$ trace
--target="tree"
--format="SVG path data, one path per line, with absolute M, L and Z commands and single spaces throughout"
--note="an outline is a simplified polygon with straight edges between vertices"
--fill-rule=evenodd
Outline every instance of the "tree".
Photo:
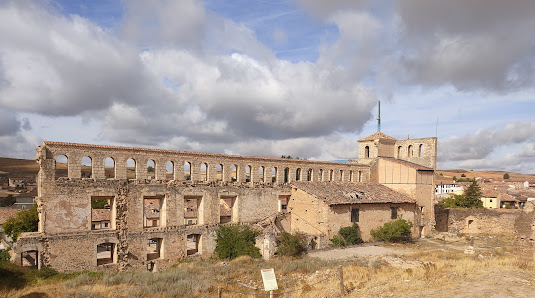
M 0 207 L 7 207 L 11 206 L 16 202 L 16 198 L 11 194 L 9 194 L 4 200 L 0 201 Z
M 476 181 L 473 181 L 471 185 L 466 189 L 463 195 L 455 195 L 443 200 L 440 204 L 447 208 L 483 208 L 483 203 L 480 199 L 482 195 L 481 190 L 479 186 Z
M 19 211 L 15 217 L 11 217 L 6 220 L 3 226 L 4 228 L 4 232 L 15 241 L 16 241 L 20 234 L 24 232 L 34 232 L 38 230 L 39 217 L 36 204 L 34 204 L 31 209 L 27 210 Z
M 476 181 L 474 180 L 470 186 L 466 189 L 463 195 L 464 195 L 469 206 L 465 207 L 468 208 L 479 208 L 483 207 L 482 201 L 480 199 L 482 195 L 481 189 L 480 188 Z
M 96 200 L 92 200 L 91 203 L 92 209 L 109 209 L 108 200 L 106 199 L 98 199 Z
M 259 258 L 260 256 L 259 248 L 255 247 L 255 240 L 259 233 L 246 226 L 232 225 L 234 226 L 220 226 L 217 232 L 215 254 L 221 259 L 232 259 L 244 255 L 248 255 L 254 258 Z
M 466 175 L 465 174 L 461 174 L 461 177 L 466 177 Z
M 503 179 L 509 179 L 510 177 L 508 173 L 506 173 L 503 175 Z

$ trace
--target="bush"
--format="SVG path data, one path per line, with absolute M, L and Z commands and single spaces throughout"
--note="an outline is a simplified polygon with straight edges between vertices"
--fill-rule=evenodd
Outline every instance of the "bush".
M 410 240 L 411 234 L 412 223 L 400 218 L 386 223 L 381 227 L 372 230 L 371 235 L 375 241 L 396 242 L 404 242 Z
M 1 252 L 0 253 L 0 261 L 9 261 L 10 259 L 9 251 L 12 249 L 10 247 L 5 250 Z
M 293 235 L 287 232 L 283 232 L 279 240 L 279 245 L 277 250 L 277 254 L 281 256 L 290 256 L 294 257 L 299 256 L 306 252 L 306 239 L 305 235 L 301 233 L 297 233 Z
M 231 226 L 221 226 L 217 232 L 215 254 L 221 259 L 233 259 L 243 255 L 247 255 L 258 259 L 260 256 L 259 248 L 255 247 L 255 238 L 261 234 L 253 230 L 247 226 L 242 226 L 235 225 Z
M 331 241 L 331 246 L 336 247 L 342 247 L 350 245 L 358 244 L 363 242 L 361 237 L 359 228 L 357 224 L 353 222 L 353 225 L 349 227 L 343 227 L 339 229 L 338 234 L 333 237 L 330 241 Z

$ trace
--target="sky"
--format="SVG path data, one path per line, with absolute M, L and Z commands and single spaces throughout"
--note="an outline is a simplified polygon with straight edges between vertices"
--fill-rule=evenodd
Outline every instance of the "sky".
M 272 157 L 287 155 L 314 160 L 344 160 L 358 157 L 357 140 L 377 131 L 377 103 L 381 99 L 381 132 L 399 139 L 438 136 L 438 169 L 501 170 L 535 174 L 535 0 L 427 0 L 424 5 L 420 0 L 235 0 L 162 0 L 144 1 L 82 0 L 0 1 L 0 156 L 33 159 L 36 147 L 46 140 Z

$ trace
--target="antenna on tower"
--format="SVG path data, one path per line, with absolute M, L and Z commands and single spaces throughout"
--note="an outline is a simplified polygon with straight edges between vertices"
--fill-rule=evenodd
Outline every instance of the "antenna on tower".
M 381 130 L 381 115 L 380 110 L 381 112 L 380 107 L 380 99 L 378 102 L 378 119 L 377 117 L 378 123 L 378 132 L 382 131 Z

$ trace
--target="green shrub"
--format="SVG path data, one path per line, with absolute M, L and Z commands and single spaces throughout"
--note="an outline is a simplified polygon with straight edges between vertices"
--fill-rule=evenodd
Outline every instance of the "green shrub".
M 38 230 L 39 215 L 37 209 L 37 204 L 34 204 L 32 208 L 27 210 L 19 211 L 15 217 L 10 217 L 5 221 L 3 226 L 5 234 L 11 237 L 14 242 L 15 242 L 20 234 L 24 232 L 34 232 Z
M 361 237 L 359 228 L 357 224 L 353 222 L 353 225 L 349 227 L 343 227 L 339 229 L 338 234 L 333 237 L 330 241 L 331 241 L 331 246 L 336 247 L 344 247 L 344 246 L 357 244 L 363 242 Z
M 5 250 L 1 252 L 0 253 L 0 261 L 9 261 L 10 259 L 9 251 L 12 249 L 10 247 Z
M 242 226 L 235 225 L 231 226 L 221 226 L 217 232 L 215 254 L 221 259 L 233 259 L 243 255 L 247 255 L 258 259 L 260 256 L 259 248 L 255 247 L 255 238 L 261 234 L 253 230 L 247 226 Z
M 293 256 L 291 257 L 299 256 L 306 252 L 306 239 L 305 235 L 301 233 L 297 233 L 293 235 L 287 232 L 283 232 L 279 240 L 279 245 L 277 250 L 277 254 L 281 256 Z
M 410 240 L 411 234 L 412 223 L 400 218 L 386 223 L 383 226 L 378 228 L 371 231 L 371 235 L 375 241 L 396 242 L 404 242 Z

